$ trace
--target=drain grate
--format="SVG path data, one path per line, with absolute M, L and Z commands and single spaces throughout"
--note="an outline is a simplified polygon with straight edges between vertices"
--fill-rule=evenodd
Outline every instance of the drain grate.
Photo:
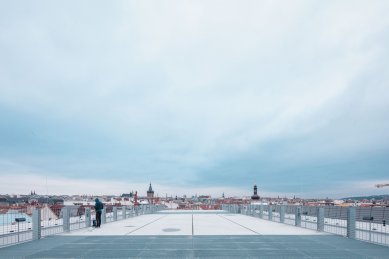
M 165 232 L 176 232 L 181 230 L 177 228 L 164 228 L 166 229 L 161 229 Z

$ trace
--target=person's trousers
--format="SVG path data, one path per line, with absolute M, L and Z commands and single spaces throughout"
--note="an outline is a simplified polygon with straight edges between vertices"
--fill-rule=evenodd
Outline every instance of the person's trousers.
M 97 211 L 96 214 L 96 227 L 100 227 L 101 223 L 101 216 L 102 212 L 101 211 Z

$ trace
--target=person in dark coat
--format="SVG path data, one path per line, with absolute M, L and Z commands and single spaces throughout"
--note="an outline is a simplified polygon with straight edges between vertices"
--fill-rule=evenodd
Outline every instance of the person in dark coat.
M 101 217 L 102 211 L 104 207 L 103 203 L 97 198 L 95 200 L 95 206 L 94 206 L 96 213 L 96 227 L 100 227 L 101 223 Z

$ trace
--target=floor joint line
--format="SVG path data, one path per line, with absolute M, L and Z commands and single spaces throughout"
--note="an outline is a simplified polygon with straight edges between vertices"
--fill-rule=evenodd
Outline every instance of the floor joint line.
M 261 234 L 251 229 L 236 222 L 232 220 L 222 216 L 219 214 L 215 214 L 222 218 L 231 222 L 244 228 L 258 235 L 262 235 Z
M 158 218 L 142 226 L 127 233 L 124 235 L 128 235 L 131 234 L 136 231 L 155 222 L 167 216 L 168 215 L 164 215 L 164 216 Z

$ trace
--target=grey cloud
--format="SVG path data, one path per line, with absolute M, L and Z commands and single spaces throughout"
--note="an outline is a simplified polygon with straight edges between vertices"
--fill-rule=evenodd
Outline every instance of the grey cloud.
M 334 153 L 340 157 L 357 155 L 363 152 L 376 152 L 387 149 L 387 125 L 385 118 L 388 111 L 387 76 L 388 19 L 385 11 L 389 6 L 384 1 L 352 1 L 316 3 L 305 1 L 284 2 L 258 1 L 177 2 L 175 6 L 157 2 L 67 2 L 57 3 L 48 1 L 21 5 L 9 3 L 0 8 L 0 55 L 0 103 L 16 117 L 6 117 L 16 132 L 34 120 L 46 127 L 47 146 L 43 146 L 43 153 L 53 151 L 50 156 L 37 157 L 37 165 L 56 172 L 56 164 L 67 159 L 74 164 L 57 171 L 75 175 L 84 169 L 90 176 L 93 170 L 112 171 L 112 177 L 128 176 L 138 180 L 142 178 L 142 173 L 166 181 L 172 180 L 204 183 L 212 180 L 216 181 L 225 172 L 228 185 L 236 182 L 232 177 L 243 170 L 248 181 L 254 180 L 258 163 L 268 164 L 267 169 L 288 178 L 286 169 L 272 166 L 272 156 L 251 157 L 250 153 L 265 152 L 287 158 L 296 157 L 288 166 L 299 168 L 299 163 L 304 164 L 305 154 L 321 162 L 325 158 L 331 161 Z M 20 147 L 10 159 L 17 161 L 24 150 L 34 150 L 41 145 L 19 138 Z M 268 143 L 284 143 L 281 150 L 270 152 Z M 236 164 L 230 165 L 227 161 L 232 157 L 238 157 Z M 0 150 L 4 155 L 10 148 L 9 144 Z M 71 150 L 83 150 L 78 153 Z

